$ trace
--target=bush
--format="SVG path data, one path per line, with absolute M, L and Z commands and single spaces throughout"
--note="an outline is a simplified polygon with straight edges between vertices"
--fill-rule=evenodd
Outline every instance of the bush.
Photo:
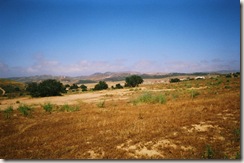
M 67 84 L 63 87 L 68 88 L 70 88 L 70 86 L 71 85 Z
M 229 78 L 233 77 L 232 76 L 231 74 L 228 74 L 224 77 Z
M 43 105 L 43 109 L 47 112 L 51 113 L 53 109 L 53 105 L 51 103 L 47 103 Z
M 70 89 L 78 89 L 79 88 L 77 84 L 72 84 L 74 85 L 70 86 Z
M 99 83 L 95 85 L 94 90 L 103 90 L 108 88 L 108 86 L 106 82 L 104 81 L 99 81 Z
M 143 81 L 142 77 L 141 77 L 137 75 L 131 75 L 133 76 L 126 77 L 125 82 L 126 82 L 125 85 L 127 87 L 134 87 L 139 86 L 139 84 L 143 83 Z
M 120 83 L 116 84 L 115 88 L 118 89 L 123 89 L 123 86 L 119 85 L 121 84 Z
M 40 84 L 34 83 L 29 83 L 26 90 L 29 91 L 31 96 L 34 97 L 39 97 L 56 96 L 60 96 L 61 94 L 66 92 L 65 87 L 64 88 L 63 84 L 56 80 L 50 79 L 42 81 Z
M 179 82 L 180 82 L 180 79 L 176 78 L 172 78 L 171 80 L 170 78 L 170 83 Z
M 5 118 L 8 119 L 12 116 L 13 112 L 13 108 L 14 107 L 10 106 L 8 108 L 3 111 L 4 115 Z
M 80 87 L 82 90 L 83 91 L 87 91 L 87 85 L 86 87 L 83 83 Z
M 31 115 L 32 108 L 26 105 L 23 105 L 19 106 L 17 110 L 20 111 L 20 112 L 23 116 L 27 116 Z

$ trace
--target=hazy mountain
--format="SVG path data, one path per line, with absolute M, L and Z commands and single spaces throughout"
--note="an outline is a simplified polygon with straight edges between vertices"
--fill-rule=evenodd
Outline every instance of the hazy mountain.
M 234 72 L 238 72 L 239 71 L 231 70 L 221 70 L 223 71 L 210 72 L 206 72 L 186 73 L 159 73 L 161 72 L 153 73 L 144 73 L 128 71 L 124 72 L 107 72 L 103 73 L 99 72 L 86 76 L 79 76 L 75 77 L 65 76 L 60 76 L 44 75 L 40 75 L 25 77 L 17 77 L 7 78 L 13 80 L 20 82 L 28 83 L 29 82 L 40 82 L 47 79 L 55 79 L 60 81 L 63 83 L 88 83 L 97 82 L 101 80 L 108 81 L 118 81 L 125 80 L 125 78 L 129 76 L 134 74 L 139 75 L 144 79 L 155 78 L 162 78 L 174 76 L 194 75 L 199 75 L 218 74 L 226 74 Z

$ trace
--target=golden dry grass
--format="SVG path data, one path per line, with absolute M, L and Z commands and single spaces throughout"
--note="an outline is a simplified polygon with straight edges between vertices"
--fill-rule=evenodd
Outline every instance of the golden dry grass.
M 233 159 L 237 157 L 240 152 L 240 78 L 236 78 L 226 79 L 224 76 L 217 79 L 211 79 L 191 81 L 169 84 L 144 85 L 145 89 L 129 90 L 124 100 L 107 95 L 105 102 L 103 107 L 98 107 L 98 101 L 84 102 L 75 105 L 79 107 L 80 111 L 68 112 L 63 112 L 59 111 L 60 106 L 55 105 L 54 111 L 50 114 L 44 111 L 40 104 L 33 105 L 33 111 L 30 117 L 24 117 L 16 109 L 10 119 L 5 118 L 2 112 L 0 116 L 0 158 L 7 159 L 118 159 L 202 159 L 207 158 L 206 147 L 208 144 L 214 152 L 213 159 Z M 166 104 L 137 103 L 133 103 L 133 100 L 140 96 L 145 91 L 149 91 L 153 94 L 163 94 L 167 100 Z M 192 97 L 193 90 L 199 94 Z

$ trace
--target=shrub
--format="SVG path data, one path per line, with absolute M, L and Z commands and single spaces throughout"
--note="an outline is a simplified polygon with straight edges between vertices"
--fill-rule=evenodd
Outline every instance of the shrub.
M 79 88 L 77 84 L 72 84 L 74 85 L 70 86 L 70 89 L 78 89 Z
M 31 115 L 32 108 L 27 105 L 23 105 L 19 106 L 17 110 L 21 112 L 20 113 L 24 116 L 28 116 Z
M 82 90 L 83 91 L 87 91 L 87 85 L 86 87 L 83 83 L 80 87 Z
M 139 86 L 139 84 L 143 83 L 143 81 L 142 77 L 141 77 L 137 75 L 131 75 L 133 76 L 126 77 L 125 82 L 126 82 L 125 85 L 127 87 L 134 87 Z
M 224 77 L 229 78 L 233 77 L 230 75 L 232 74 L 228 74 Z
M 13 112 L 13 108 L 14 107 L 10 106 L 8 108 L 3 111 L 4 115 L 5 118 L 8 119 L 12 116 Z
M 99 83 L 95 85 L 94 90 L 103 90 L 108 88 L 108 86 L 106 82 L 104 81 L 99 81 Z
M 68 88 L 70 88 L 70 86 L 71 85 L 67 84 L 63 87 Z
M 170 83 L 179 82 L 180 82 L 180 79 L 176 78 L 172 78 L 171 80 L 170 78 Z
M 120 83 L 116 84 L 115 88 L 118 89 L 123 89 L 123 86 L 119 85 L 121 84 Z
M 47 112 L 51 113 L 53 109 L 53 105 L 51 103 L 47 103 L 43 105 L 43 109 Z

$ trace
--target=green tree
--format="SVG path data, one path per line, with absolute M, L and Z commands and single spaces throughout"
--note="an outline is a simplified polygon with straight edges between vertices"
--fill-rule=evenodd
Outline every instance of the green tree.
M 52 96 L 60 96 L 62 92 L 63 93 L 67 93 L 66 92 L 65 88 L 62 83 L 56 80 L 52 79 L 47 79 L 49 80 L 42 81 L 39 85 L 39 89 L 40 95 L 41 97 Z
M 143 83 L 143 81 L 142 77 L 141 77 L 137 75 L 131 75 L 133 76 L 126 77 L 125 81 L 125 83 L 126 81 L 125 86 L 130 87 L 134 87 L 139 86 L 139 84 Z
M 67 84 L 66 83 L 65 88 L 70 88 L 70 86 L 71 85 Z
M 70 89 L 78 89 L 79 88 L 77 84 L 72 84 L 74 85 L 70 86 Z
M 52 79 L 48 79 L 41 82 L 40 84 L 32 82 L 33 83 L 29 83 L 26 90 L 29 92 L 32 97 L 41 97 L 54 96 L 58 96 L 62 94 L 60 93 L 66 93 L 65 86 L 64 88 L 63 84 L 56 80 Z
M 86 87 L 83 83 L 80 87 L 82 90 L 83 91 L 87 91 L 87 85 Z
M 26 91 L 28 91 L 32 97 L 39 97 L 40 95 L 38 84 L 39 83 L 33 82 L 29 83 L 28 84 L 28 85 L 26 89 Z
M 101 90 L 109 88 L 108 87 L 107 83 L 104 81 L 99 81 L 99 83 L 95 85 L 94 90 Z
M 118 89 L 122 89 L 124 87 L 120 85 L 122 84 L 119 83 L 117 84 L 116 84 L 115 88 Z
M 170 78 L 170 83 L 179 82 L 180 82 L 180 79 L 176 78 L 172 78 L 171 80 Z

